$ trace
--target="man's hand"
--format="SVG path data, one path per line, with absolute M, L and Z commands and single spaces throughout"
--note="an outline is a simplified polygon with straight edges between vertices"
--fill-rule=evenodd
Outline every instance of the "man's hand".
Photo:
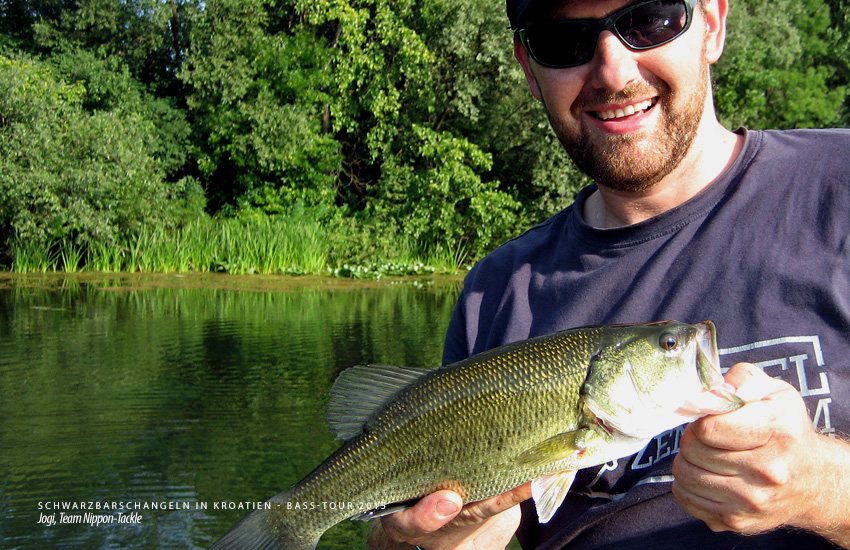
M 850 549 L 850 445 L 815 432 L 801 395 L 791 385 L 768 376 L 753 364 L 740 363 L 726 374 L 726 381 L 737 388 L 737 394 L 747 403 L 744 407 L 727 414 L 705 417 L 689 425 L 682 436 L 679 455 L 675 458 L 673 494 L 688 513 L 704 521 L 714 531 L 728 530 L 750 534 L 769 531 L 781 526 L 796 527 L 814 532 Z
M 506 493 L 463 506 L 460 495 L 451 491 L 439 491 L 425 497 L 411 508 L 382 518 L 373 526 L 369 539 L 369 547 L 374 550 L 386 550 L 408 548 L 412 545 L 417 545 L 427 550 L 502 550 L 509 543 L 519 524 L 520 516 L 519 503 L 531 497 L 530 482 Z

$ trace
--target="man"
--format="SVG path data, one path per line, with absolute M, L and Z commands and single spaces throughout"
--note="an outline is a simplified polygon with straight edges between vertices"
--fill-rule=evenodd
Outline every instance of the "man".
M 427 496 L 409 510 L 382 519 L 369 541 L 373 548 L 502 549 L 516 530 L 523 546 L 535 548 L 817 548 L 850 547 L 850 446 L 839 438 L 850 431 L 850 174 L 847 164 L 850 131 L 731 132 L 720 125 L 713 108 L 709 66 L 720 58 L 725 40 L 727 0 L 508 0 L 508 13 L 516 32 L 515 51 L 534 97 L 543 103 L 553 128 L 573 160 L 597 182 L 580 193 L 573 205 L 492 253 L 470 272 L 447 333 L 445 363 L 515 340 L 586 324 L 644 322 L 673 318 L 692 323 L 708 319 L 717 323 L 727 380 L 747 404 L 735 412 L 706 418 L 655 438 L 640 454 L 599 467 L 580 471 L 566 500 L 549 523 L 538 524 L 528 485 L 462 509 L 459 496 L 446 490 Z

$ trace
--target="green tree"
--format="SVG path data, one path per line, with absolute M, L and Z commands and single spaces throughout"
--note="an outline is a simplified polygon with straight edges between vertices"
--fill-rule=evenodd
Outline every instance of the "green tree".
M 383 223 L 410 233 L 421 244 L 441 242 L 452 248 L 487 235 L 506 235 L 517 205 L 492 176 L 490 153 L 463 135 L 463 128 L 455 122 L 477 117 L 489 82 L 466 87 L 462 95 L 454 94 L 450 74 L 457 70 L 442 50 L 434 52 L 425 39 L 427 25 L 437 26 L 432 17 L 437 6 L 448 20 L 448 3 L 389 2 L 385 0 L 282 2 L 217 0 L 210 2 L 194 26 L 193 45 L 184 76 L 194 90 L 189 101 L 197 121 L 200 166 L 218 205 L 228 204 L 257 206 L 269 211 L 285 210 L 297 201 L 310 205 L 338 205 L 371 222 Z M 439 181 L 442 192 L 428 193 L 427 188 Z M 482 219 L 492 222 L 485 230 L 474 227 Z M 469 11 L 483 3 L 476 0 L 464 5 Z
M 328 74 L 321 69 L 330 57 L 326 47 L 307 30 L 298 27 L 274 34 L 270 33 L 271 17 L 267 14 L 270 8 L 287 10 L 287 6 L 271 6 L 261 0 L 212 0 L 206 6 L 193 27 L 192 44 L 183 77 L 192 89 L 188 104 L 195 118 L 195 151 L 214 209 L 227 205 L 256 206 L 270 212 L 281 212 L 297 202 L 310 206 L 334 204 L 336 172 L 340 163 L 337 144 L 323 127 L 322 116 Z
M 53 66 L 29 57 L 0 55 L 0 232 L 3 236 L 50 243 L 60 238 L 88 246 L 131 235 L 146 225 L 174 225 L 186 195 L 192 195 L 192 180 L 183 180 L 177 184 L 165 184 L 165 171 L 170 161 L 153 120 L 144 118 L 140 113 L 121 109 L 86 110 L 87 90 L 82 82 L 66 83 Z
M 847 88 L 850 83 L 850 0 L 828 0 L 832 23 L 827 35 L 828 39 L 826 54 L 835 68 L 835 76 L 833 84 Z M 844 104 L 842 109 L 839 124 L 845 126 L 850 126 L 850 91 L 845 96 Z
M 432 94 L 427 103 L 432 114 L 426 118 L 435 129 L 442 129 L 466 138 L 492 157 L 492 167 L 482 174 L 483 181 L 498 182 L 498 189 L 507 193 L 522 205 L 518 211 L 524 220 L 521 228 L 547 217 L 570 203 L 576 191 L 589 182 L 569 159 L 555 138 L 541 105 L 530 94 L 522 71 L 514 58 L 512 32 L 506 26 L 503 4 L 487 0 L 467 0 L 463 2 L 433 0 L 423 5 L 419 28 L 429 49 L 435 53 L 435 85 L 425 91 Z
M 69 9 L 71 0 L 3 0 L 0 4 L 0 45 L 4 44 L 16 47 L 29 52 L 35 51 L 36 45 L 34 26 L 38 21 L 51 21 L 59 19 L 65 10 Z
M 490 35 L 495 20 L 478 13 L 489 4 L 478 0 L 456 3 L 434 0 L 426 3 L 373 1 L 332 1 L 303 3 L 308 23 L 325 32 L 332 50 L 331 67 L 334 76 L 329 105 L 333 129 L 345 156 L 340 185 L 351 208 L 358 209 L 365 204 L 364 214 L 390 226 L 396 225 L 424 248 L 438 246 L 452 250 L 462 246 L 477 254 L 515 232 L 517 203 L 492 175 L 492 155 L 480 141 L 486 134 L 478 131 L 491 100 L 507 82 L 476 78 L 483 74 L 497 76 L 508 52 L 496 35 Z
M 140 117 L 148 123 L 152 134 L 150 154 L 156 159 L 158 166 L 170 181 L 178 180 L 187 161 L 191 129 L 183 111 L 177 108 L 173 99 L 156 97 L 141 83 L 131 75 L 128 65 L 117 56 L 102 57 L 89 50 L 57 52 L 45 61 L 54 68 L 56 75 L 66 82 L 81 85 L 84 92 L 81 98 L 81 107 L 88 112 L 110 111 L 125 117 Z
M 6 56 L 2 132 L 4 181 L 11 182 L 2 207 L 4 228 L 85 239 L 131 229 L 144 215 L 142 210 L 119 219 L 101 197 L 123 202 L 106 178 L 125 183 L 132 194 L 145 187 L 151 223 L 175 224 L 175 210 L 196 214 L 207 196 L 210 212 L 257 209 L 274 214 L 304 208 L 364 229 L 364 234 L 405 236 L 425 252 L 464 249 L 474 256 L 567 205 L 587 179 L 571 163 L 553 135 L 541 106 L 531 97 L 515 59 L 501 1 L 488 0 L 6 0 L 0 3 L 0 46 L 43 56 L 43 63 L 31 57 Z M 731 6 L 726 53 L 714 69 L 717 105 L 722 121 L 732 127 L 806 127 L 850 123 L 850 48 L 850 8 L 847 0 L 735 0 Z M 97 182 L 71 192 L 73 178 Z M 33 199 L 28 215 L 13 202 Z M 82 197 L 76 217 L 72 195 Z M 96 197 L 80 189 L 100 189 Z
M 136 79 L 153 86 L 162 94 L 178 95 L 182 93 L 177 75 L 188 45 L 188 34 L 193 16 L 199 6 L 192 0 L 169 0 L 165 2 L 157 0 L 66 0 L 61 9 L 44 16 L 34 16 L 31 34 L 40 51 L 57 52 L 88 51 L 104 58 L 115 56 L 122 60 Z M 37 4 L 30 1 L 31 10 Z
M 847 48 L 847 43 L 839 44 L 830 30 L 832 24 L 829 7 L 823 0 L 743 0 L 731 5 L 726 51 L 715 67 L 716 100 L 721 119 L 731 127 L 746 125 L 753 128 L 819 127 L 838 123 L 841 119 L 841 107 L 847 94 L 846 79 L 838 79 L 838 59 L 831 52 Z

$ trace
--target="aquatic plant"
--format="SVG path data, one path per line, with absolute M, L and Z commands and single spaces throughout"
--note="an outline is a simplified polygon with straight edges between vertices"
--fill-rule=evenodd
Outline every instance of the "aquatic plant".
M 309 274 L 361 279 L 376 279 L 395 276 L 425 276 L 437 273 L 455 273 L 463 269 L 466 256 L 462 246 L 451 248 L 443 243 L 423 252 L 406 234 L 371 227 L 353 229 L 353 225 L 332 220 L 322 222 L 302 212 L 287 216 L 270 216 L 254 211 L 241 216 L 216 218 L 204 216 L 173 230 L 157 227 L 142 228 L 134 237 L 121 241 L 106 240 L 85 246 L 70 240 L 45 241 L 13 239 L 10 245 L 13 271 L 20 273 L 56 271 L 137 272 L 152 273 L 221 272 L 233 274 L 302 275 Z

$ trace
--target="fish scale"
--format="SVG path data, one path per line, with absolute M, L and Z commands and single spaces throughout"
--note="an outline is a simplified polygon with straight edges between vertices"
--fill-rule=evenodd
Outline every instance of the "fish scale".
M 649 438 L 611 429 L 610 425 L 640 425 L 647 418 L 647 432 L 659 433 L 706 413 L 698 410 L 689 416 L 678 412 L 686 400 L 714 391 L 709 412 L 723 412 L 741 405 L 732 395 L 718 395 L 720 378 L 713 325 L 668 322 L 643 325 L 598 326 L 578 328 L 509 344 L 430 371 L 382 366 L 359 366 L 343 372 L 333 387 L 328 422 L 346 442 L 303 480 L 268 501 L 272 509 L 254 511 L 216 543 L 211 549 L 311 549 L 325 530 L 345 519 L 380 516 L 385 505 L 389 510 L 439 489 L 454 489 L 468 502 L 481 500 L 534 480 L 532 487 L 541 522 L 549 519 L 563 498 L 576 469 L 596 465 L 639 451 Z

